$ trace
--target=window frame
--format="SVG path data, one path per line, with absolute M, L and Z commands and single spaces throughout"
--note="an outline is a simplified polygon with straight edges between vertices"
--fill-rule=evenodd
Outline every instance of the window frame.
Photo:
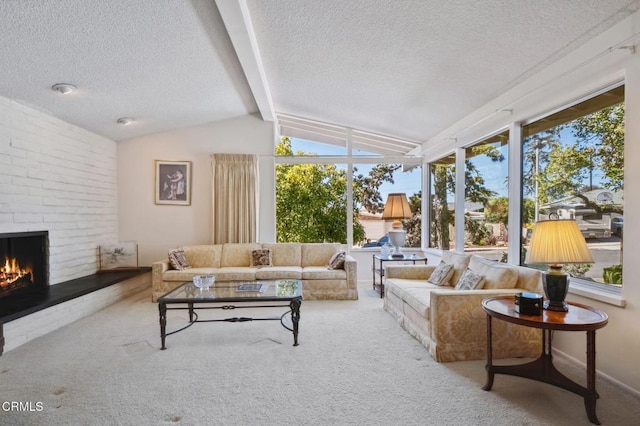
M 429 191 L 423 197 L 423 203 L 431 197 L 431 185 L 429 173 L 432 163 L 436 163 L 453 154 L 456 154 L 456 183 L 455 210 L 456 214 L 455 225 L 456 234 L 454 237 L 457 248 L 459 241 L 462 245 L 464 241 L 464 163 L 465 149 L 487 138 L 508 130 L 509 134 L 508 165 L 508 174 L 509 178 L 508 195 L 511 200 L 519 200 L 509 203 L 509 222 L 508 229 L 509 235 L 520 235 L 522 223 L 521 211 L 523 193 L 522 186 L 523 152 L 522 153 L 523 128 L 527 125 L 610 91 L 625 84 L 624 78 L 619 78 L 614 81 L 610 81 L 597 89 L 561 104 L 544 112 L 532 115 L 521 121 L 512 121 L 494 131 L 460 145 L 455 149 L 440 153 L 437 158 L 426 163 L 422 171 L 427 173 L 423 187 Z M 571 277 L 571 284 L 569 288 L 569 293 L 589 298 L 620 307 L 625 307 L 625 300 L 623 296 L 624 287 L 618 287 L 574 277 Z M 521 244 L 509 244 L 507 262 L 513 265 L 521 265 L 520 258 L 520 252 Z M 442 256 L 442 249 L 425 247 L 424 250 Z M 430 223 L 429 210 L 423 207 L 424 215 L 423 219 Z M 423 234 L 423 246 L 429 236 Z M 627 91 L 625 91 L 624 101 L 626 106 Z M 423 224 L 423 233 L 428 225 Z
M 347 137 L 347 156 L 275 156 L 275 166 L 282 164 L 341 164 L 346 165 L 347 187 L 347 221 L 346 225 L 347 229 L 347 244 L 348 251 L 370 251 L 373 249 L 354 247 L 353 234 L 353 191 L 352 187 L 353 179 L 353 169 L 354 165 L 365 164 L 391 164 L 414 165 L 421 166 L 422 170 L 422 176 L 420 180 L 422 193 L 424 194 L 424 181 L 425 165 L 423 157 L 411 155 L 405 156 L 391 156 L 387 155 L 377 156 L 352 156 L 353 149 Z M 422 230 L 421 249 L 425 248 L 424 238 L 427 216 L 422 214 Z M 422 204 L 422 211 L 425 211 L 426 205 L 425 199 L 423 195 Z

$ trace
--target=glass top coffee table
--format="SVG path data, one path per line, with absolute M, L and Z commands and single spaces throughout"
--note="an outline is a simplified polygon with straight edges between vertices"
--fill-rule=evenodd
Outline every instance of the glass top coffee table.
M 186 329 L 197 322 L 234 322 L 280 320 L 282 326 L 293 333 L 294 342 L 293 346 L 298 346 L 298 328 L 302 298 L 302 280 L 286 279 L 284 280 L 266 280 L 242 282 L 216 282 L 212 287 L 203 290 L 197 287 L 191 282 L 186 282 L 158 299 L 162 350 L 166 349 L 165 341 L 166 337 Z M 235 317 L 220 319 L 199 320 L 197 310 L 214 309 L 231 310 L 245 308 L 281 308 L 286 306 L 290 309 L 278 317 L 259 318 L 243 317 Z M 182 328 L 166 333 L 167 310 L 189 310 L 189 323 Z

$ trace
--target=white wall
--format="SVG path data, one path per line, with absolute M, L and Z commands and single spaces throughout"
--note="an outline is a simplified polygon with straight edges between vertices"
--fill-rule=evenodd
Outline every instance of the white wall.
M 635 277 L 640 276 L 640 264 L 635 257 L 640 250 L 640 225 L 633 219 L 640 216 L 640 148 L 640 136 L 640 53 L 619 47 L 637 44 L 640 36 L 640 12 L 636 14 L 602 34 L 557 62 L 444 131 L 424 145 L 424 152 L 427 158 L 435 159 L 452 152 L 457 147 L 466 146 L 498 130 L 507 128 L 510 124 L 537 118 L 615 82 L 625 80 L 626 125 L 625 148 L 625 234 L 623 258 L 624 271 L 622 296 L 626 303 L 625 307 L 615 306 L 593 298 L 582 297 L 570 292 L 568 300 L 589 305 L 605 311 L 609 316 L 609 324 L 597 332 L 597 369 L 600 374 L 607 376 L 640 395 L 640 371 L 637 367 L 640 350 L 640 286 Z M 563 354 L 580 362 L 585 363 L 586 342 L 585 333 L 569 332 L 556 332 L 554 336 L 554 347 Z
M 121 141 L 117 143 L 119 210 L 119 235 L 121 240 L 134 240 L 138 242 L 140 266 L 149 266 L 152 262 L 165 258 L 168 249 L 187 244 L 210 244 L 212 239 L 211 153 L 242 153 L 259 155 L 260 192 L 259 206 L 260 216 L 258 240 L 262 242 L 271 241 L 275 224 L 273 217 L 269 212 L 274 211 L 275 200 L 273 125 L 254 115 L 194 127 Z M 154 198 L 155 160 L 176 160 L 192 162 L 192 193 L 191 206 L 155 205 Z
M 95 273 L 98 268 L 97 259 L 97 247 L 100 243 L 117 241 L 117 181 L 116 177 L 117 161 L 115 142 L 97 135 L 0 96 L 0 233 L 48 230 L 50 248 L 50 285 L 82 276 Z

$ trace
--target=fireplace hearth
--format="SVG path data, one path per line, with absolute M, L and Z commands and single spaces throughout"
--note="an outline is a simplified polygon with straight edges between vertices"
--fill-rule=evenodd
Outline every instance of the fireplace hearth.
M 28 308 L 30 304 L 38 304 L 47 294 L 49 286 L 48 265 L 48 231 L 37 231 L 35 232 L 9 233 L 0 234 L 0 316 L 9 309 L 13 309 L 17 307 Z

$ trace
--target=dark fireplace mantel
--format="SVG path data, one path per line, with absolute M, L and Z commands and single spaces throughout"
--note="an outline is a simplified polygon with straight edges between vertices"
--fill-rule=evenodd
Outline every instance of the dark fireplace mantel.
M 5 303 L 5 300 L 0 299 L 0 322 L 6 323 L 39 311 L 102 289 L 140 275 L 151 272 L 151 267 L 141 267 L 134 270 L 117 271 L 101 274 L 94 274 L 70 280 L 50 286 L 46 294 L 39 298 L 37 303 L 31 303 L 23 305 L 16 303 Z

